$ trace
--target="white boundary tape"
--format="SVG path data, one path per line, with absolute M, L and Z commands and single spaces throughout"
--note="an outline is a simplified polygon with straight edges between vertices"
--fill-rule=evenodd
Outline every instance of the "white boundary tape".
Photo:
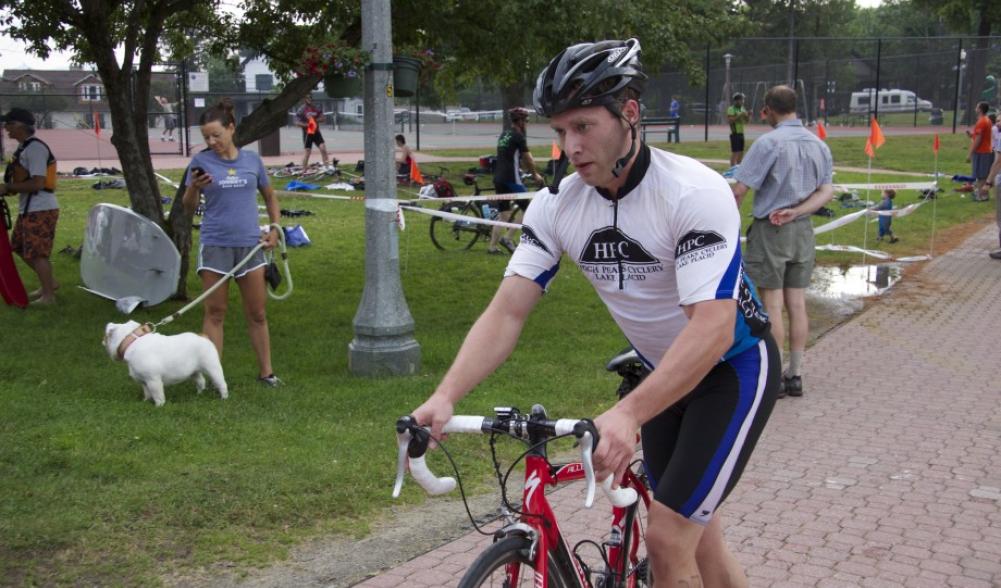
M 473 217 L 437 210 L 428 209 L 409 205 L 400 205 L 401 209 L 438 217 L 459 222 L 466 222 L 472 224 L 483 224 L 507 228 L 522 229 L 522 224 Z
M 164 182 L 176 189 L 180 187 L 178 183 L 154 171 L 154 175 Z
M 536 192 L 524 192 L 520 193 L 494 194 L 475 196 L 458 196 L 450 198 L 420 198 L 419 202 L 471 202 L 484 201 L 507 200 L 532 200 L 535 196 Z
M 888 189 L 901 190 L 928 190 L 937 188 L 937 182 L 916 182 L 912 183 L 862 183 L 834 184 L 835 190 L 884 190 Z
M 466 197 L 421 199 L 417 201 L 395 201 L 387 199 L 368 199 L 358 196 L 347 196 L 317 193 L 313 192 L 275 191 L 279 195 L 302 196 L 333 200 L 354 201 L 365 200 L 365 207 L 389 212 L 391 208 L 398 211 L 409 211 L 454 221 L 517 229 L 522 229 L 522 224 L 474 217 L 421 207 L 415 204 L 419 202 L 468 202 L 497 200 L 531 199 L 535 193 L 522 193 Z M 885 216 L 902 217 L 911 214 L 928 201 L 921 201 L 902 208 L 888 211 L 879 211 L 867 208 L 848 214 L 828 223 L 814 228 L 814 235 L 831 231 L 851 223 L 864 216 Z M 816 246 L 816 250 L 821 251 L 852 252 L 863 253 L 876 259 L 909 262 L 929 260 L 930 256 L 912 256 L 896 258 L 884 252 L 873 250 L 867 250 L 854 246 L 828 244 Z M 400 213 L 397 221 L 402 231 L 405 225 Z M 892 189 L 912 189 L 895 187 Z M 919 184 L 931 186 L 935 184 Z M 886 186 L 901 186 L 898 184 Z

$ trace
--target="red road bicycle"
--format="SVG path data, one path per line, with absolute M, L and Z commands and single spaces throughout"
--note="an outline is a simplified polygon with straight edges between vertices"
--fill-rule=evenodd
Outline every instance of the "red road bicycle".
M 650 506 L 651 494 L 648 478 L 640 460 L 635 461 L 621 479 L 619 489 L 611 490 L 611 476 L 601 484 L 612 505 L 610 531 L 600 542 L 588 539 L 580 541 L 571 549 L 560 529 L 556 516 L 545 494 L 545 487 L 585 479 L 588 485 L 585 506 L 590 507 L 594 498 L 595 484 L 591 453 L 597 442 L 597 434 L 592 421 L 571 419 L 549 420 L 543 407 L 535 405 L 529 415 L 522 414 L 513 408 L 497 408 L 493 417 L 471 416 L 454 416 L 444 428 L 445 433 L 478 433 L 490 435 L 493 460 L 501 488 L 503 521 L 501 528 L 493 533 L 494 543 L 475 560 L 458 584 L 459 588 L 533 586 L 537 588 L 635 588 L 651 586 L 644 544 L 644 514 Z M 429 470 L 424 456 L 431 438 L 427 428 L 419 427 L 410 416 L 397 420 L 399 458 L 394 496 L 399 496 L 408 462 L 412 477 L 431 495 L 447 493 L 456 486 L 455 478 L 438 478 Z M 546 447 L 552 440 L 574 435 L 581 447 L 582 459 L 578 462 L 555 464 L 548 461 Z M 526 443 L 529 447 L 502 476 L 493 442 L 499 436 L 508 436 Z M 507 499 L 505 489 L 507 478 L 523 456 L 526 464 L 521 505 L 512 505 Z M 596 549 L 600 557 L 587 559 L 581 553 L 585 547 Z M 608 368 L 623 374 L 622 366 L 614 363 L 628 360 L 619 355 Z M 477 530 L 483 532 L 470 515 Z

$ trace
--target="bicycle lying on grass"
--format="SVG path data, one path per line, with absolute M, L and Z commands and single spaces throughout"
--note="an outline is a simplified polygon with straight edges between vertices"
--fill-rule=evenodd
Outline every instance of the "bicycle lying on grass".
M 270 169 L 269 172 L 274 178 L 295 178 L 303 180 L 316 180 L 328 177 L 339 177 L 341 172 L 337 168 L 339 161 L 334 157 L 331 164 L 326 166 L 321 163 L 313 163 L 306 167 L 292 163 L 279 167 Z
M 486 241 L 490 239 L 492 229 L 491 225 L 470 220 L 452 218 L 432 217 L 429 230 L 432 243 L 441 251 L 462 251 L 470 249 L 482 236 Z M 456 200 L 444 202 L 438 210 L 471 219 L 490 218 L 494 209 L 485 201 Z M 493 188 L 480 188 L 475 174 L 467 173 L 463 178 L 465 185 L 473 187 L 475 196 L 494 191 Z M 514 200 L 510 219 L 525 211 Z M 508 248 L 510 254 L 514 250 L 502 242 Z
M 572 588 L 630 588 L 651 586 L 649 566 L 646 556 L 644 523 L 651 499 L 650 483 L 640 460 L 635 461 L 622 477 L 619 489 L 611 490 L 611 476 L 600 484 L 612 504 L 611 530 L 601 542 L 585 538 L 570 549 L 544 491 L 545 487 L 583 479 L 587 482 L 586 506 L 590 507 L 594 497 L 595 483 L 591 454 L 598 441 L 596 430 L 592 421 L 571 419 L 549 420 L 543 407 L 536 404 L 527 416 L 514 408 L 497 408 L 493 417 L 455 415 L 445 426 L 444 433 L 481 433 L 490 435 L 491 452 L 502 498 L 502 527 L 493 533 L 494 543 L 479 555 L 458 584 L 460 588 L 499 586 L 510 588 L 521 586 Z M 430 438 L 429 429 L 417 426 L 410 416 L 398 419 L 396 427 L 399 444 L 398 466 L 394 496 L 399 496 L 408 462 L 411 475 L 427 493 L 437 495 L 451 491 L 457 485 L 454 478 L 438 478 L 429 470 L 424 457 Z M 622 396 L 632 390 L 647 373 L 635 353 L 623 352 L 606 366 L 624 377 L 618 393 Z M 549 463 L 546 446 L 552 441 L 572 435 L 579 441 L 582 461 L 560 464 Z M 524 442 L 528 447 L 502 475 L 495 448 L 496 438 L 506 435 Z M 506 493 L 506 481 L 522 457 L 526 461 L 521 505 L 511 504 Z M 594 548 L 600 557 L 587 559 L 581 553 L 585 547 Z M 478 525 L 470 512 L 470 519 L 479 532 L 486 534 Z

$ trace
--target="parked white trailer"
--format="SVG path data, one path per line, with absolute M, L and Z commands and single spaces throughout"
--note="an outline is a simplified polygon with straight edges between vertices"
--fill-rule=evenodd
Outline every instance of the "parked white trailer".
M 908 112 L 914 112 L 915 108 L 919 111 L 928 112 L 934 107 L 930 101 L 918 98 L 913 91 L 898 89 L 880 89 L 877 93 L 874 87 L 851 93 L 850 104 L 850 113 L 855 114 L 866 114 L 876 110 L 876 103 L 877 95 L 879 100 L 878 109 L 879 113 Z

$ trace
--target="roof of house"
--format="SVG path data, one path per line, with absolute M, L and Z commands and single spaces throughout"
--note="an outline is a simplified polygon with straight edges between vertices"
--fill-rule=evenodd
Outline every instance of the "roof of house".
M 43 70 L 21 69 L 8 69 L 3 72 L 2 81 L 8 83 L 16 83 L 26 76 L 36 79 L 47 85 L 57 89 L 68 89 L 90 80 L 95 80 L 100 83 L 100 76 L 95 72 L 80 70 Z
M 25 94 L 18 86 L 20 82 L 26 78 L 42 83 L 44 90 L 43 94 L 73 98 L 80 95 L 79 87 L 83 85 L 103 85 L 99 74 L 93 71 L 77 70 L 47 70 L 25 69 L 6 69 L 0 76 L 0 95 Z M 106 100 L 98 100 L 91 102 L 84 102 L 77 100 L 64 101 L 57 109 L 68 112 L 89 112 L 100 104 L 102 110 L 106 109 Z M 172 81 L 176 80 L 176 73 L 153 72 L 152 76 L 154 80 L 158 79 Z

